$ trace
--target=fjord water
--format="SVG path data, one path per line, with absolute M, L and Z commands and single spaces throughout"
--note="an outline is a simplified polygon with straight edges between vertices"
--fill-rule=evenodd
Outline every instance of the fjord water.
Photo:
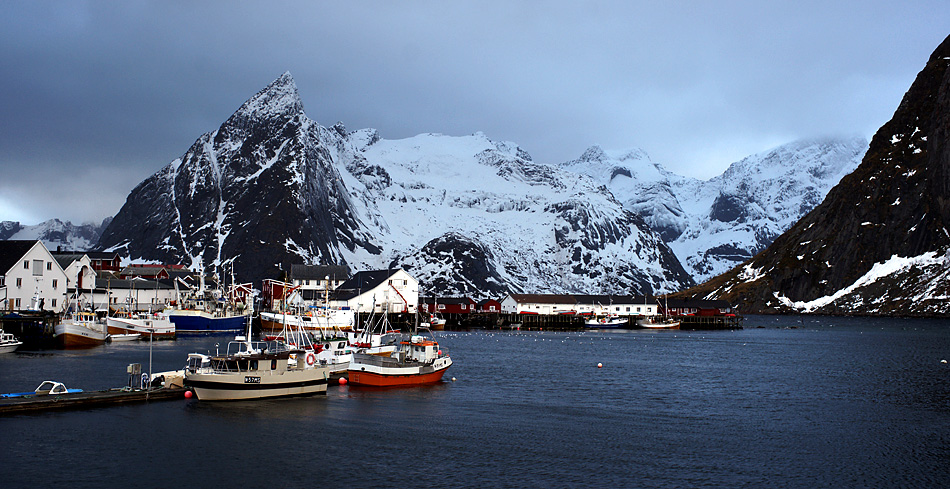
M 73 487 L 572 487 L 945 487 L 950 479 L 950 363 L 950 320 L 803 317 L 748 317 L 739 331 L 519 332 L 448 332 L 438 335 L 455 360 L 443 383 L 428 387 L 385 390 L 332 386 L 325 397 L 215 404 L 181 400 L 67 412 L 49 412 L 0 418 L 0 477 L 3 487 L 67 485 Z M 0 392 L 28 391 L 47 378 L 89 390 L 124 385 L 127 363 L 148 363 L 148 343 L 125 343 L 84 351 L 49 351 L 0 355 Z M 180 369 L 188 352 L 212 350 L 228 338 L 200 336 L 153 344 L 154 370 Z

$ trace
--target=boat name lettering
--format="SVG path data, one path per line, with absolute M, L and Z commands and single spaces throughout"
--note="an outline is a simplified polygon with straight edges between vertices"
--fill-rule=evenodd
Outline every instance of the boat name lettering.
M 261 377 L 258 377 L 246 376 L 244 380 L 245 384 L 260 384 L 261 380 Z

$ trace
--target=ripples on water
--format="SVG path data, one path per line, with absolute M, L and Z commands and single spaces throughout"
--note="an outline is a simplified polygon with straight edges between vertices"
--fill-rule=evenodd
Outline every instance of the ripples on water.
M 750 317 L 740 331 L 712 332 L 666 331 L 558 333 L 447 332 L 439 335 L 456 362 L 447 375 L 458 380 L 421 388 L 378 390 L 331 386 L 326 397 L 218 404 L 183 401 L 1 418 L 0 478 L 5 488 L 35 485 L 41 474 L 58 474 L 72 487 L 265 486 L 562 487 L 945 487 L 950 480 L 950 366 L 939 361 L 950 358 L 950 325 L 947 321 L 836 318 Z M 19 353 L 0 357 L 0 392 L 29 390 L 46 378 L 89 390 L 124 385 L 127 363 L 148 363 L 148 344 L 115 344 L 87 351 Z M 201 337 L 154 343 L 154 370 L 180 368 L 188 351 L 212 351 L 227 338 Z

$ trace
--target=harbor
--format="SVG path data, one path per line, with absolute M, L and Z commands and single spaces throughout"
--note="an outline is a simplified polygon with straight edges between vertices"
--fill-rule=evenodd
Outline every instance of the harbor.
M 404 480 L 399 468 L 424 466 L 431 485 L 511 487 L 610 486 L 690 487 L 699 485 L 815 487 L 859 484 L 878 487 L 934 487 L 950 476 L 945 459 L 946 359 L 950 335 L 944 320 L 816 317 L 751 316 L 743 329 L 707 331 L 548 331 L 473 330 L 436 332 L 437 339 L 451 349 L 454 364 L 442 382 L 422 387 L 385 388 L 330 384 L 323 395 L 271 400 L 208 402 L 178 396 L 162 400 L 1 416 L 0 475 L 10 488 L 36 485 L 35 475 L 53 459 L 74 487 L 166 487 L 182 480 L 196 487 L 227 485 L 263 486 L 273 481 L 273 467 L 258 465 L 259 453 L 281 454 L 281 481 L 288 486 L 313 483 L 314 467 L 327 467 L 356 487 L 391 486 Z M 44 379 L 57 379 L 69 387 L 94 392 L 128 384 L 127 365 L 140 362 L 147 371 L 148 343 L 128 341 L 84 350 L 31 350 L 0 356 L 0 393 L 32 390 Z M 226 345 L 229 335 L 184 335 L 173 341 L 153 342 L 153 368 L 157 371 L 183 368 L 189 353 L 215 354 L 215 343 Z

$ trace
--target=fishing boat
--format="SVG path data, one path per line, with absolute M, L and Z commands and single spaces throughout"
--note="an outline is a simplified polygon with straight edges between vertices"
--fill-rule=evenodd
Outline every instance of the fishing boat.
M 680 322 L 675 320 L 670 317 L 660 317 L 653 316 L 641 318 L 636 322 L 639 327 L 651 329 L 680 329 Z
M 230 343 L 226 354 L 210 356 L 197 353 L 189 354 L 184 377 L 184 385 L 193 389 L 199 400 L 243 400 L 312 395 L 326 392 L 330 370 L 328 366 L 317 365 L 316 354 L 300 349 L 281 348 L 279 342 L 255 342 L 238 340 Z
M 614 329 L 623 328 L 627 326 L 629 322 L 627 318 L 623 318 L 614 314 L 609 314 L 590 318 L 585 321 L 585 327 L 591 329 Z
M 198 353 L 189 354 L 184 374 L 184 385 L 193 389 L 198 400 L 244 400 L 325 394 L 330 374 L 330 367 L 318 363 L 316 354 L 287 341 L 250 341 L 251 322 L 248 318 L 246 336 L 239 336 L 229 343 L 225 354 L 211 356 Z
M 0 353 L 9 353 L 15 351 L 18 347 L 22 345 L 22 342 L 17 339 L 13 334 L 4 332 L 0 328 Z
M 361 353 L 354 353 L 348 369 L 349 382 L 356 385 L 379 386 L 396 386 L 419 385 L 439 382 L 448 368 L 453 364 L 449 354 L 442 350 L 437 342 L 419 335 L 413 335 L 405 341 L 400 342 L 399 347 L 390 357 Z
M 668 313 L 668 304 L 666 301 L 666 296 L 664 296 L 664 303 L 663 314 L 661 317 L 655 316 L 647 316 L 642 318 L 637 321 L 637 325 L 643 328 L 654 329 L 680 329 L 680 321 L 673 319 Z
M 75 312 L 64 317 L 59 324 L 54 325 L 54 339 L 61 348 L 88 348 L 101 345 L 106 342 L 107 334 L 105 325 L 100 322 L 95 314 L 90 312 Z
M 212 290 L 206 289 L 204 275 L 199 273 L 199 288 L 190 296 L 178 301 L 179 307 L 164 310 L 164 313 L 174 325 L 176 333 L 207 333 L 242 332 L 249 316 L 241 303 L 232 303 L 224 298 L 222 292 L 218 289 Z
M 260 317 L 262 330 L 266 332 L 281 331 L 285 324 L 301 328 L 306 331 L 345 330 L 353 329 L 355 316 L 354 310 L 349 309 L 321 308 L 298 314 L 286 312 L 261 312 Z
M 452 359 L 437 343 L 429 330 L 429 338 L 419 334 L 413 334 L 399 343 L 397 348 L 389 355 L 371 354 L 362 349 L 354 353 L 347 372 L 349 382 L 353 384 L 379 387 L 417 385 L 439 382 L 448 368 L 452 365 Z M 387 315 L 384 314 L 382 324 L 388 324 Z M 417 315 L 417 322 L 414 328 L 416 332 L 420 331 Z
M 167 315 L 161 312 L 142 314 L 134 314 L 124 311 L 111 316 L 106 317 L 107 332 L 111 335 L 132 334 L 138 334 L 144 337 L 150 337 L 156 339 L 175 339 L 176 328 Z

